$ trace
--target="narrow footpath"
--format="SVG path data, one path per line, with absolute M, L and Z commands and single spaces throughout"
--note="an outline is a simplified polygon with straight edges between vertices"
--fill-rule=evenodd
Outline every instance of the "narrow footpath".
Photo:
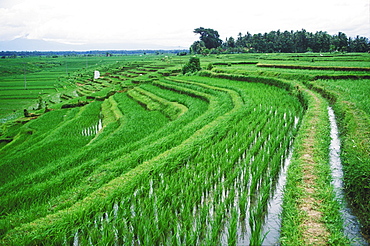
M 310 94 L 314 99 L 315 103 L 313 106 L 313 113 L 317 117 L 310 117 L 308 125 L 310 126 L 307 130 L 306 134 L 307 138 L 303 144 L 302 155 L 301 154 L 303 177 L 302 188 L 303 192 L 302 197 L 298 202 L 298 207 L 307 214 L 306 215 L 302 224 L 303 238 L 305 245 L 326 245 L 328 241 L 328 237 L 329 233 L 322 220 L 323 215 L 321 211 L 320 212 L 321 200 L 317 198 L 316 189 L 318 185 L 317 180 L 318 176 L 317 169 L 318 162 L 314 159 L 315 153 L 315 146 L 320 146 L 317 142 L 320 138 L 317 131 L 320 127 L 320 111 L 322 100 L 314 93 Z
M 281 245 L 332 245 L 334 241 L 344 246 L 347 241 L 341 232 L 339 208 L 336 207 L 337 203 L 334 199 L 334 195 L 333 188 L 330 182 L 331 181 L 328 149 L 330 141 L 330 126 L 328 118 L 327 109 L 328 104 L 325 99 L 315 92 L 303 87 L 301 87 L 308 99 L 308 108 L 302 122 L 299 135 L 296 140 L 294 153 L 291 164 L 288 171 L 288 180 L 285 191 L 283 209 L 283 213 L 281 237 Z

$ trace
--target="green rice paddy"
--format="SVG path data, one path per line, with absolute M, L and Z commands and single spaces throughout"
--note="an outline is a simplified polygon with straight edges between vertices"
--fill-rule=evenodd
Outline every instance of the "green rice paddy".
M 327 244 L 345 245 L 352 240 L 343 234 L 343 223 L 330 181 L 328 149 L 330 132 L 326 109 L 330 103 L 337 114 L 343 141 L 342 150 L 346 194 L 361 222 L 363 233 L 369 235 L 370 216 L 369 205 L 370 168 L 369 147 L 369 105 L 368 101 L 370 56 L 365 54 L 321 55 L 311 54 L 239 54 L 200 57 L 202 69 L 199 73 L 181 75 L 181 69 L 190 57 L 157 55 L 98 57 L 17 58 L 0 60 L 0 170 L 0 244 L 10 245 L 263 245 L 265 238 L 264 225 L 270 199 L 274 196 L 281 171 L 288 156 L 293 153 L 292 164 L 289 168 L 283 207 L 281 237 L 274 239 L 282 245 L 306 244 L 305 217 L 296 207 L 304 195 L 301 186 L 305 161 L 300 158 L 308 153 L 305 143 L 314 142 L 312 149 L 320 169 L 317 173 L 317 195 L 323 203 L 319 208 L 325 219 L 319 221 L 330 235 L 325 239 Z M 100 70 L 101 78 L 93 79 L 94 70 Z M 310 131 L 312 119 L 318 124 L 314 132 Z M 23 109 L 28 109 L 29 116 L 25 117 Z

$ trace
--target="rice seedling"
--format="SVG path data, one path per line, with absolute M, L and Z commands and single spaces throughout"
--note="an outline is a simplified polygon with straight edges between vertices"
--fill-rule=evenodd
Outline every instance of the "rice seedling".
M 303 85 L 274 78 L 261 77 L 256 73 L 246 76 L 240 71 L 229 73 L 232 68 L 246 66 L 251 69 L 256 66 L 235 59 L 227 69 L 221 63 L 210 71 L 201 71 L 199 75 L 170 77 L 179 71 L 179 67 L 170 67 L 158 61 L 124 62 L 102 65 L 100 69 L 102 77 L 93 82 L 88 75 L 69 76 L 70 80 L 80 85 L 65 93 L 61 103 L 54 103 L 53 110 L 33 120 L 6 130 L 13 140 L 0 150 L 3 155 L 1 167 L 7 170 L 1 177 L 1 242 L 5 244 L 96 245 L 121 245 L 125 244 L 166 245 L 262 244 L 266 235 L 264 224 L 270 198 L 274 196 L 279 176 L 297 135 L 310 99 L 301 90 Z M 87 104 L 71 108 L 61 108 L 61 104 L 74 104 L 83 99 Z M 56 150 L 44 150 L 52 145 Z M 10 163 L 18 163 L 19 167 L 14 167 Z M 43 150 L 43 157 L 36 154 Z

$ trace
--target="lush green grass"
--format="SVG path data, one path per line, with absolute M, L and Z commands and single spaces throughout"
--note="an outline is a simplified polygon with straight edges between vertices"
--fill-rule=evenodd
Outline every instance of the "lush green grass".
M 336 96 L 341 98 L 341 100 L 349 101 L 349 102 L 353 103 L 355 107 L 363 111 L 368 115 L 370 115 L 370 80 L 318 80 L 314 84 L 324 87 L 328 92 L 335 93 Z
M 365 53 L 332 54 L 328 53 L 319 54 L 315 53 L 295 54 L 273 53 L 263 54 L 257 53 L 255 54 L 240 54 L 212 55 L 202 58 L 202 61 L 207 62 L 216 63 L 220 62 L 232 65 L 242 62 L 258 62 L 264 64 L 280 64 L 295 65 L 318 66 L 322 66 L 351 67 L 363 67 L 368 68 L 370 60 L 370 55 Z
M 317 94 L 305 89 L 303 93 L 308 102 L 309 107 L 303 121 L 294 146 L 294 152 L 291 164 L 288 171 L 287 183 L 285 189 L 282 217 L 281 242 L 284 245 L 311 245 L 320 244 L 324 242 L 331 245 L 346 245 L 349 241 L 343 234 L 343 222 L 340 212 L 340 202 L 336 201 L 335 193 L 331 184 L 331 178 L 329 162 L 329 152 L 330 136 L 328 130 L 328 125 L 327 102 Z M 309 223 L 322 223 L 325 227 L 315 226 L 315 233 L 305 231 L 311 226 L 305 222 L 310 221 Z M 322 215 L 312 218 L 316 214 L 310 214 L 311 210 L 317 209 Z M 310 190 L 315 190 L 314 194 Z
M 205 190 L 198 184 L 206 174 L 202 174 L 211 160 L 214 164 L 207 169 L 214 175 L 217 170 L 215 159 L 221 161 L 219 165 L 230 165 L 236 159 L 243 155 L 243 149 L 250 148 L 257 159 L 272 159 L 277 166 L 267 173 L 275 174 L 271 177 L 258 168 L 260 164 L 256 162 L 255 178 L 250 189 L 254 190 L 258 182 L 262 182 L 265 188 L 264 199 L 269 196 L 270 179 L 279 171 L 280 159 L 258 154 L 260 148 L 278 148 L 282 151 L 271 151 L 275 154 L 284 155 L 286 146 L 290 141 L 289 134 L 278 134 L 279 137 L 272 137 L 273 127 L 279 126 L 286 129 L 280 133 L 288 132 L 293 127 L 294 115 L 301 113 L 299 101 L 281 89 L 262 84 L 254 84 L 207 78 L 185 76 L 180 79 L 164 79 L 141 85 L 142 89 L 130 90 L 132 100 L 124 93 L 115 93 L 114 98 L 123 114 L 114 113 L 117 108 L 111 98 L 104 111 L 111 110 L 119 122 L 113 120 L 109 121 L 98 136 L 83 136 L 82 131 L 99 121 L 100 109 L 103 105 L 101 101 L 91 102 L 85 106 L 68 109 L 57 109 L 19 127 L 33 133 L 27 138 L 14 138 L 10 145 L 4 147 L 6 161 L 1 166 L 8 171 L 1 178 L 4 203 L 2 208 L 3 220 L 3 233 L 11 235 L 11 229 L 22 228 L 22 224 L 50 214 L 60 215 L 65 208 L 70 207 L 72 213 L 79 213 L 74 203 L 83 200 L 95 199 L 93 193 L 105 190 L 104 185 L 111 182 L 116 183 L 123 174 L 132 175 L 130 170 L 149 165 L 170 179 L 165 187 L 172 187 L 172 192 L 176 192 L 174 183 L 188 176 L 190 181 L 184 180 L 184 184 L 188 184 L 189 191 L 197 187 L 201 195 Z M 243 139 L 241 134 L 235 139 L 235 133 L 246 131 L 237 128 L 251 127 L 250 121 L 240 120 L 248 113 L 251 120 L 256 114 L 263 120 L 258 123 L 259 132 L 252 128 L 253 132 L 247 143 Z M 176 198 L 180 201 L 197 199 L 196 203 L 199 208 L 199 226 L 206 225 L 201 211 L 209 208 L 199 200 L 186 192 Z M 166 201 L 159 212 L 160 221 L 176 219 L 168 211 L 174 210 L 179 202 L 174 203 Z M 213 206 L 220 206 L 220 213 L 233 200 L 236 192 L 232 189 L 234 195 L 229 198 L 220 195 Z M 54 130 L 46 135 L 46 121 L 49 115 L 56 117 Z M 267 203 L 261 200 L 258 204 L 259 208 L 250 212 L 249 218 L 260 216 Z M 212 238 L 219 237 L 224 223 L 230 220 L 226 217 L 214 226 L 219 233 L 215 233 Z M 128 199 L 115 197 L 116 188 L 106 195 L 114 195 L 109 199 L 100 201 L 108 208 L 112 199 Z M 256 242 L 261 241 L 260 230 L 253 223 L 252 230 Z M 162 105 L 171 105 L 186 110 L 181 112 L 162 109 Z M 83 203 L 89 213 L 97 213 L 94 203 Z M 145 174 L 126 180 L 131 183 L 138 179 L 147 179 Z M 82 218 L 85 222 L 70 225 L 87 226 L 91 218 Z M 135 230 L 143 227 L 142 221 L 133 221 Z M 12 163 L 28 163 L 18 167 L 21 172 L 16 172 Z M 190 184 L 192 175 L 199 175 L 199 182 Z M 173 229 L 164 227 L 159 235 L 166 235 Z M 240 175 L 240 170 L 236 168 L 229 182 L 235 182 L 232 177 Z M 21 193 L 17 192 L 27 180 L 29 186 Z M 169 122 L 158 119 L 166 115 L 173 121 Z M 181 168 L 183 162 L 188 162 L 190 170 Z M 158 187 L 158 197 L 167 194 Z M 193 223 L 184 217 L 183 226 Z M 55 146 L 41 155 L 41 149 Z M 275 140 L 270 144 L 265 143 L 267 137 Z M 276 138 L 284 139 L 285 144 L 279 144 Z M 237 226 L 234 222 L 229 229 L 235 231 Z M 25 149 L 16 155 L 14 153 L 18 148 Z M 229 242 L 237 240 L 234 236 L 229 236 Z M 138 100 L 146 107 L 142 107 L 133 100 Z M 240 214 L 234 211 L 233 221 Z M 197 167 L 199 174 L 194 174 L 193 168 Z M 131 206 L 119 206 L 123 211 Z M 267 115 L 274 116 L 266 123 Z M 199 147 L 207 152 L 199 154 Z M 224 184 L 223 192 L 230 189 Z M 215 178 L 213 182 L 220 183 L 219 178 Z M 284 118 L 290 122 L 284 126 Z M 135 190 L 128 190 L 129 194 L 134 194 Z M 266 128 L 266 132 L 260 136 L 261 131 Z M 55 229 L 59 221 L 65 217 L 56 220 Z M 177 104 L 171 104 L 169 100 L 174 100 Z M 241 149 L 234 153 L 233 148 Z M 42 225 L 37 221 L 36 228 Z M 124 235 L 131 237 L 132 232 Z M 165 242 L 166 236 L 159 241 Z M 207 187 L 215 186 L 211 182 Z M 280 110 L 278 105 L 285 105 Z M 257 134 L 262 138 L 257 141 Z M 32 210 L 39 213 L 28 213 Z M 271 98 L 279 99 L 271 102 Z M 243 177 L 244 183 L 249 181 Z M 74 235 L 72 230 L 68 236 Z M 38 197 L 37 201 L 31 197 Z M 192 240 L 196 240 L 195 234 Z M 247 107 L 242 106 L 247 103 Z
M 0 59 L 0 117 L 5 117 L 13 112 L 27 107 L 31 109 L 37 107 L 37 100 L 40 96 L 44 96 L 57 91 L 69 90 L 76 87 L 76 83 L 82 75 L 90 79 L 93 77 L 93 71 L 96 69 L 102 69 L 106 71 L 112 67 L 116 68 L 119 62 L 127 64 L 131 67 L 135 67 L 135 62 L 149 62 L 155 60 L 159 60 L 163 56 L 143 56 L 143 57 L 133 56 L 117 56 L 113 57 L 95 56 L 60 56 L 56 58 L 38 57 L 12 58 Z
M 216 63 L 211 71 L 202 71 L 197 75 L 176 76 L 189 57 L 130 56 L 114 57 L 61 57 L 48 60 L 60 62 L 39 71 L 36 58 L 25 58 L 34 67 L 27 77 L 34 86 L 33 92 L 50 87 L 54 94 L 41 94 L 41 101 L 31 113 L 41 114 L 36 118 L 22 118 L 2 124 L 0 148 L 0 189 L 0 243 L 14 245 L 51 245 L 70 244 L 78 240 L 81 245 L 94 244 L 165 244 L 178 245 L 213 244 L 217 243 L 235 245 L 245 240 L 256 246 L 263 242 L 262 228 L 269 198 L 273 195 L 278 175 L 296 136 L 295 152 L 288 177 L 283 217 L 282 243 L 298 245 L 304 234 L 301 230 L 304 217 L 297 206 L 302 192 L 302 156 L 307 153 L 303 144 L 312 139 L 315 162 L 316 188 L 315 198 L 321 201 L 322 222 L 328 232 L 327 243 L 344 244 L 347 240 L 342 233 L 342 223 L 331 185 L 328 161 L 328 126 L 325 100 L 310 90 L 309 81 L 323 75 L 337 76 L 337 71 L 314 70 L 302 71 L 295 69 L 257 67 L 256 62 L 309 65 L 313 58 L 316 66 L 367 66 L 368 55 L 321 56 L 317 54 L 241 54 L 200 57 L 203 68 Z M 326 88 L 329 94 L 337 93 L 366 112 L 366 97 L 367 85 L 361 80 L 363 91 L 345 80 L 318 81 L 316 88 Z M 20 98 L 25 90 L 21 83 L 25 73 L 2 76 L 3 96 Z M 95 69 L 101 71 L 101 78 L 92 81 L 92 74 Z M 310 132 L 310 122 L 317 118 L 316 133 Z M 346 91 L 358 94 L 353 100 Z M 353 72 L 361 76 L 365 72 Z M 358 172 L 367 167 L 360 166 Z M 350 74 L 342 70 L 340 74 Z
M 345 187 L 347 192 L 347 197 L 352 204 L 362 224 L 364 232 L 369 236 L 370 230 L 370 219 L 368 215 L 370 212 L 369 196 L 370 178 L 370 140 L 369 126 L 370 124 L 370 101 L 369 97 L 370 89 L 370 80 L 321 80 L 311 84 L 313 88 L 320 91 L 325 96 L 329 98 L 333 103 L 334 108 L 337 114 L 337 118 L 341 132 L 342 150 L 341 156 L 343 163 Z
M 323 70 L 310 70 L 310 71 L 303 69 L 276 68 L 268 67 L 257 67 L 253 64 L 248 65 L 243 65 L 221 66 L 214 66 L 212 72 L 225 73 L 229 73 L 245 75 L 249 75 L 279 78 L 293 80 L 310 80 L 310 81 L 322 78 L 353 78 L 360 77 L 369 76 L 369 72 L 363 71 L 345 71 Z

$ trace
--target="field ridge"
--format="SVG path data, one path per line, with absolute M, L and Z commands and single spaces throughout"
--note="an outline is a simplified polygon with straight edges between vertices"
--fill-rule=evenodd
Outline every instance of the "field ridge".
M 55 84 L 56 92 L 39 96 L 36 106 L 24 117 L 3 123 L 0 132 L 0 167 L 3 171 L 0 176 L 0 244 L 9 245 L 115 245 L 133 244 L 156 245 L 260 245 L 269 244 L 294 245 L 346 245 L 352 240 L 343 233 L 343 220 L 340 215 L 340 201 L 336 201 L 331 179 L 329 161 L 329 124 L 327 106 L 333 103 L 344 138 L 345 166 L 355 153 L 368 153 L 359 148 L 355 151 L 349 148 L 350 140 L 366 149 L 367 142 L 359 135 L 367 136 L 366 79 L 366 56 L 315 56 L 315 67 L 309 54 L 294 57 L 284 54 L 234 54 L 201 56 L 202 71 L 196 73 L 181 75 L 181 69 L 188 56 L 150 56 L 98 58 L 95 66 L 88 67 L 85 59 L 73 58 L 81 70 L 73 69 L 72 61 L 68 64 L 73 73 L 68 74 L 59 67 L 54 68 L 63 74 Z M 291 150 L 293 152 L 287 175 L 282 208 L 280 238 L 274 239 L 264 232 L 264 222 L 270 198 L 274 196 L 278 178 Z M 366 155 L 353 167 L 345 169 L 345 182 L 360 173 L 366 189 Z M 364 191 L 355 183 L 345 183 L 358 198 Z M 92 73 L 98 69 L 103 76 L 93 80 Z M 356 117 L 350 115 L 361 108 L 361 114 Z M 4 95 L 16 91 L 9 88 Z M 351 81 L 356 77 L 356 86 Z

